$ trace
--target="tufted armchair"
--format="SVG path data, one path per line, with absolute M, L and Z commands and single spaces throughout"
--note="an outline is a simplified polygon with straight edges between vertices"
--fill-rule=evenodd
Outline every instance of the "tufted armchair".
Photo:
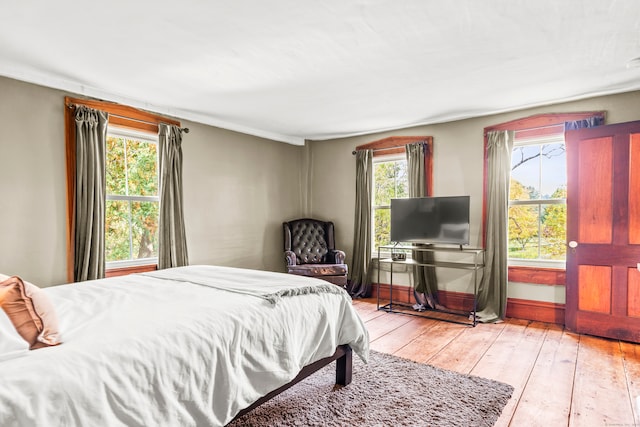
M 288 273 L 319 278 L 343 287 L 347 286 L 347 278 L 348 268 L 345 262 L 345 252 L 335 249 L 334 236 L 334 226 L 332 222 L 326 222 L 314 219 L 304 218 L 283 223 L 285 257 Z

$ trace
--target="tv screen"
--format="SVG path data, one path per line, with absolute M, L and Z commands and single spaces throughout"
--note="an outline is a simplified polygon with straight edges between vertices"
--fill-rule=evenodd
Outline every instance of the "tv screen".
M 391 199 L 391 223 L 390 238 L 392 242 L 431 243 L 441 243 L 465 245 L 469 244 L 469 230 L 470 196 L 452 196 L 448 197 L 431 197 Z

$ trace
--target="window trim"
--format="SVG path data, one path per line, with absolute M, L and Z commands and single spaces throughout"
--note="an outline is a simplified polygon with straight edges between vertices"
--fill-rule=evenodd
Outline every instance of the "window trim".
M 74 241 L 75 181 L 76 150 L 75 141 L 75 106 L 84 106 L 109 113 L 108 125 L 125 128 L 132 132 L 139 131 L 158 134 L 160 122 L 181 127 L 180 121 L 141 110 L 128 106 L 105 101 L 84 99 L 66 96 L 64 102 L 65 145 L 67 189 L 66 195 L 67 201 L 67 277 L 69 282 L 73 282 L 74 260 L 75 250 Z M 131 267 L 138 270 L 145 266 Z M 107 276 L 111 270 L 106 271 Z M 148 264 L 150 269 L 152 264 Z
M 513 148 L 520 147 L 540 146 L 546 144 L 565 144 L 564 137 L 564 129 L 560 134 L 558 131 L 546 133 L 542 136 L 520 136 L 516 132 Z M 551 268 L 563 268 L 565 261 L 537 259 L 528 259 L 508 258 L 508 265 L 516 267 Z M 508 206 L 536 206 L 539 210 L 542 205 L 562 205 L 566 206 L 567 203 L 566 198 L 552 198 L 548 199 L 508 200 Z M 538 230 L 540 233 L 540 222 Z M 553 129 L 550 127 L 544 130 Z M 557 128 L 557 125 L 552 128 Z
M 127 139 L 134 139 L 156 145 L 157 148 L 159 143 L 158 133 L 154 134 L 150 132 L 127 129 L 116 125 L 115 126 L 107 125 L 107 136 L 121 137 Z M 116 269 L 123 271 L 125 269 L 138 266 L 153 265 L 158 263 L 158 256 L 154 257 L 113 261 L 105 261 L 105 271 Z M 107 193 L 105 196 L 106 201 L 148 202 L 160 202 L 160 198 L 159 194 L 155 196 L 149 196 L 111 195 Z M 129 227 L 131 227 L 131 216 L 129 216 Z M 159 149 L 155 150 L 159 155 Z M 157 157 L 157 162 L 159 165 L 159 158 Z M 158 183 L 159 181 L 159 170 L 158 172 Z
M 372 203 L 371 210 L 372 219 L 371 224 L 371 236 L 372 240 L 371 249 L 373 258 L 377 257 L 378 251 L 375 247 L 375 221 L 372 220 L 375 218 L 375 209 L 389 209 L 390 211 L 391 205 L 373 205 Z M 373 159 L 374 169 L 375 171 L 375 164 L 380 163 L 392 162 L 399 161 L 406 161 L 406 156 L 399 153 L 387 154 L 389 153 L 385 153 L 380 155 Z M 375 196 L 375 173 L 372 182 L 372 196 Z M 386 257 L 390 256 L 388 252 L 380 252 Z

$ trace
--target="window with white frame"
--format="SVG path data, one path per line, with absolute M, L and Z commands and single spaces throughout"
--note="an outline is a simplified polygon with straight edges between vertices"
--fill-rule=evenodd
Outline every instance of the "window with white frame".
M 372 251 L 377 255 L 378 246 L 390 245 L 390 209 L 391 199 L 408 197 L 408 187 L 407 162 L 404 155 L 374 158 L 373 171 L 373 196 L 372 217 L 373 215 Z
M 146 264 L 157 261 L 158 251 L 158 228 L 159 214 L 158 139 L 157 135 L 108 126 L 106 161 L 106 194 L 105 247 L 107 267 L 115 267 Z
M 566 153 L 563 133 L 543 137 L 529 138 L 518 138 L 517 132 L 512 153 L 509 209 L 508 240 L 510 263 L 514 265 L 537 265 L 548 263 L 552 266 L 556 263 L 563 266 L 566 258 L 566 198 L 567 186 Z

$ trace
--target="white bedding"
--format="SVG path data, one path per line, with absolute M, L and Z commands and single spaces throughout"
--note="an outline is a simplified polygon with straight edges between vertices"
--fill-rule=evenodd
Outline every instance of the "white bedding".
M 352 306 L 349 296 L 337 287 L 320 280 L 285 274 L 213 266 L 192 266 L 137 275 L 45 288 L 57 310 L 63 342 L 60 346 L 30 351 L 23 356 L 0 362 L 0 426 L 168 426 L 225 425 L 240 411 L 262 396 L 293 379 L 303 366 L 333 354 L 338 345 L 349 344 L 363 360 L 368 358 L 368 333 Z

